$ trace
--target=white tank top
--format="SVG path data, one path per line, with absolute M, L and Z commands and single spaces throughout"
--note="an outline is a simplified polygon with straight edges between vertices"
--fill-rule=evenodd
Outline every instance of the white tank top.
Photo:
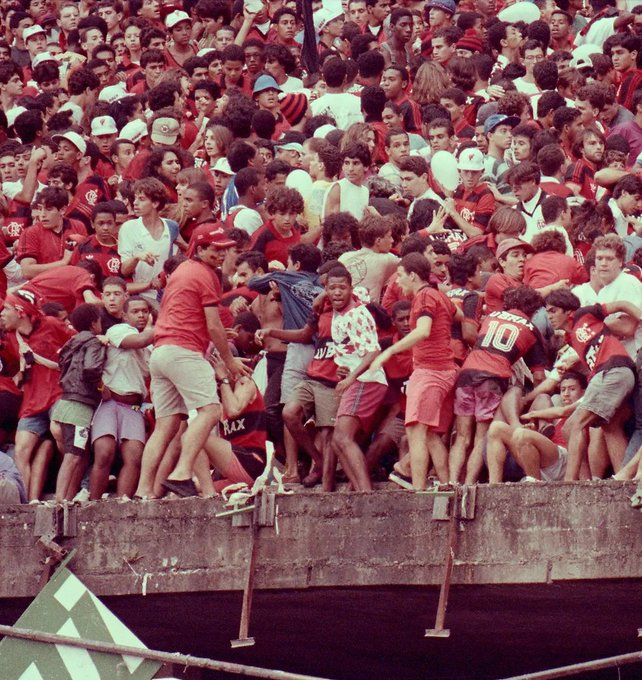
M 351 213 L 358 221 L 363 218 L 364 211 L 369 202 L 369 191 L 367 187 L 354 185 L 345 178 L 338 181 L 340 188 L 340 211 Z

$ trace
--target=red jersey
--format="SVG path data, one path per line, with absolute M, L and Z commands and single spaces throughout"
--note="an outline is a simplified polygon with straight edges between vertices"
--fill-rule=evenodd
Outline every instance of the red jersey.
M 410 324 L 412 331 L 416 328 L 418 318 L 426 316 L 433 320 L 429 337 L 413 346 L 413 364 L 415 368 L 424 368 L 434 370 L 452 370 L 456 368 L 451 342 L 451 328 L 456 309 L 454 303 L 445 295 L 439 291 L 427 285 L 417 292 L 412 301 Z
M 41 273 L 32 278 L 23 288 L 32 291 L 45 302 L 55 302 L 63 305 L 67 313 L 71 313 L 78 305 L 84 302 L 83 293 L 87 290 L 92 290 L 98 297 L 100 294 L 90 274 L 87 270 L 71 265 L 64 265 Z
M 263 397 L 257 387 L 255 399 L 236 417 L 230 420 L 224 412 L 220 425 L 220 435 L 229 442 L 233 447 L 237 447 L 260 454 L 264 459 L 267 436 L 267 418 Z
M 533 255 L 525 262 L 523 284 L 536 289 L 545 287 L 567 278 L 571 285 L 578 285 L 586 282 L 589 278 L 585 268 L 574 258 L 555 251 L 544 251 Z
M 394 360 L 388 362 L 383 366 L 388 384 L 388 391 L 384 399 L 384 403 L 391 404 L 399 401 L 401 409 L 401 413 L 404 414 L 406 406 L 406 392 L 407 384 L 413 369 L 413 365 L 412 350 L 408 350 L 395 355 Z M 402 338 L 397 332 L 392 337 L 381 340 L 381 348 L 383 351 Z
M 59 384 L 60 376 L 60 370 L 48 368 L 38 363 L 33 363 L 24 379 L 23 390 L 23 399 L 19 414 L 20 418 L 36 415 L 46 411 L 61 397 L 62 391 Z M 31 335 L 22 337 L 32 352 L 57 363 L 60 349 L 74 334 L 73 330 L 65 323 L 56 318 L 50 317 L 41 317 L 35 323 Z
M 475 346 L 464 362 L 461 372 L 457 379 L 457 386 L 477 385 L 489 378 L 497 378 L 505 382 L 505 388 L 512 374 L 512 365 L 523 357 L 532 370 L 545 370 L 546 356 L 542 338 L 538 330 L 522 312 L 518 310 L 492 312 L 483 320 Z
M 205 316 L 204 307 L 216 307 L 219 302 L 219 296 L 214 280 L 216 275 L 212 269 L 199 260 L 189 260 L 179 265 L 169 279 L 163 296 L 159 315 L 154 334 L 154 346 L 173 345 L 205 354 L 210 340 Z
M 14 381 L 14 376 L 16 376 L 20 369 L 20 362 L 17 343 L 14 333 L 8 333 L 0 342 L 0 392 L 6 392 L 20 396 L 23 394 Z
M 414 298 L 412 294 L 404 294 L 397 282 L 398 280 L 398 272 L 395 271 L 387 281 L 385 291 L 381 303 L 381 305 L 389 315 L 391 314 L 392 308 L 397 301 L 404 300 L 410 301 Z
M 332 322 L 334 311 L 331 309 L 322 312 L 318 318 L 314 317 L 310 322 L 315 328 L 316 332 L 315 351 L 314 355 L 308 366 L 307 373 L 308 377 L 321 383 L 327 386 L 334 387 L 339 381 L 337 374 L 337 366 L 334 361 L 335 351 L 335 346 L 332 337 Z
M 87 231 L 83 225 L 73 220 L 63 219 L 62 230 L 58 233 L 50 229 L 46 229 L 41 223 L 37 223 L 27 228 L 21 233 L 16 247 L 15 256 L 18 262 L 25 258 L 34 258 L 38 264 L 46 264 L 58 261 L 62 259 L 68 237 L 75 234 L 87 237 Z
M 12 260 L 12 255 L 5 245 L 4 241 L 0 240 L 0 301 L 4 300 L 7 290 L 7 278 L 3 268 Z
M 7 245 L 12 245 L 19 238 L 21 234 L 32 222 L 31 206 L 24 202 L 13 199 L 9 204 L 9 212 L 4 221 L 4 239 Z
M 290 236 L 284 236 L 277 231 L 271 220 L 269 220 L 254 233 L 249 249 L 253 251 L 258 251 L 263 253 L 268 261 L 277 260 L 287 267 L 289 248 L 299 243 L 301 239 L 301 234 L 299 229 L 293 228 Z
M 72 219 L 81 221 L 89 231 L 91 228 L 91 218 L 94 207 L 97 203 L 112 200 L 111 190 L 105 180 L 100 175 L 96 174 L 89 177 L 78 185 L 73 195 L 74 197 L 67 211 L 66 216 Z
M 122 262 L 118 252 L 117 244 L 110 246 L 105 246 L 99 243 L 96 235 L 92 235 L 76 247 L 72 255 L 71 264 L 74 265 L 84 260 L 94 260 L 100 265 L 102 273 L 104 277 L 115 276 L 121 276 L 121 266 Z
M 591 377 L 598 373 L 616 367 L 628 367 L 635 372 L 635 366 L 628 353 L 618 338 L 610 332 L 603 322 L 608 314 L 603 305 L 598 304 L 578 309 L 575 314 L 573 329 L 567 333 L 567 340 L 591 372 Z
M 485 289 L 485 304 L 487 313 L 501 311 L 503 308 L 503 295 L 505 290 L 523 285 L 522 281 L 512 278 L 501 272 L 498 272 L 491 275 L 488 280 Z
M 451 288 L 446 294 L 462 311 L 466 319 L 474 324 L 478 330 L 483 308 L 483 298 L 478 292 L 463 288 Z M 456 362 L 460 365 L 462 364 L 469 352 L 469 348 L 464 341 L 461 322 L 454 320 L 452 326 L 452 346 Z
M 489 222 L 496 209 L 495 199 L 491 191 L 486 183 L 480 183 L 471 192 L 466 192 L 462 186 L 458 187 L 454 194 L 454 198 L 457 211 L 465 221 L 476 227 L 486 231 Z

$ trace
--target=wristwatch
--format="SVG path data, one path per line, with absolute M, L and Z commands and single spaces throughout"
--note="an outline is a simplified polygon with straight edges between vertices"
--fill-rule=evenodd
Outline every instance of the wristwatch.
M 226 377 L 226 378 L 221 379 L 220 382 L 221 384 L 225 384 L 229 385 L 231 384 L 229 378 Z

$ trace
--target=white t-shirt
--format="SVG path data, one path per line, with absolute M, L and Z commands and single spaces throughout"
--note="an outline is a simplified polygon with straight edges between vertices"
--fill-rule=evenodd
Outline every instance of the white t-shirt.
M 259 212 L 245 206 L 233 206 L 229 211 L 228 216 L 232 216 L 233 227 L 241 229 L 251 235 L 263 225 L 263 220 Z
M 303 80 L 290 76 L 288 76 L 285 82 L 279 86 L 283 92 L 287 93 L 298 92 L 303 89 Z
M 120 228 L 118 239 L 118 252 L 123 261 L 142 253 L 149 252 L 156 256 L 156 261 L 152 267 L 144 262 L 138 262 L 132 276 L 133 282 L 138 283 L 149 283 L 162 272 L 164 263 L 173 253 L 170 231 L 166 220 L 162 219 L 164 229 L 159 240 L 154 239 L 143 223 L 141 217 L 126 221 Z M 149 290 L 140 294 L 147 299 L 153 301 L 157 301 L 157 290 Z
M 63 112 L 68 110 L 72 112 L 72 122 L 77 125 L 81 125 L 82 120 L 83 116 L 83 109 L 78 105 L 73 102 L 69 101 L 60 107 L 59 112 Z
M 622 271 L 613 282 L 604 286 L 597 294 L 597 302 L 602 304 L 620 301 L 628 301 L 642 310 L 642 283 L 635 277 Z M 637 352 L 642 346 L 642 328 L 639 322 L 634 337 L 623 340 L 622 343 L 627 350 L 632 359 L 636 359 Z
M 313 116 L 324 114 L 328 114 L 334 118 L 339 129 L 345 130 L 354 123 L 365 121 L 361 112 L 361 99 L 357 96 L 347 93 L 326 93 L 314 101 L 310 105 L 310 109 Z
M 103 373 L 103 382 L 108 388 L 121 395 L 134 394 L 146 395 L 145 379 L 149 376 L 149 359 L 151 352 L 150 348 L 132 349 L 121 349 L 120 345 L 125 338 L 140 333 L 137 329 L 126 323 L 121 323 L 110 327 L 106 332 L 106 336 L 109 340 L 110 344 L 107 349 L 107 357 Z
M 514 80 L 517 91 L 530 97 L 534 95 L 540 94 L 540 90 L 535 83 L 530 83 L 524 80 L 524 78 L 518 78 Z

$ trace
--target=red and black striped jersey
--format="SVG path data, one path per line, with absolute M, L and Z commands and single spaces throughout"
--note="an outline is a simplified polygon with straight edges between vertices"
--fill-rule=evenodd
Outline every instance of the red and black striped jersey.
M 595 200 L 596 196 L 597 185 L 594 179 L 596 168 L 591 162 L 583 158 L 581 158 L 569 166 L 566 172 L 565 181 L 581 186 L 580 195 L 588 200 Z
M 496 209 L 495 199 L 490 189 L 486 183 L 480 183 L 471 192 L 466 192 L 462 186 L 458 187 L 454 194 L 454 198 L 457 211 L 467 222 L 485 231 L 492 216 Z
M 267 437 L 267 419 L 264 400 L 259 389 L 257 387 L 255 399 L 236 417 L 231 419 L 223 412 L 223 418 L 220 424 L 220 435 L 229 442 L 232 446 L 255 452 L 265 457 L 265 449 Z
M 465 288 L 457 287 L 449 290 L 446 294 L 462 311 L 466 319 L 474 324 L 479 328 L 483 307 L 483 298 L 477 291 L 473 291 Z M 461 365 L 469 353 L 469 349 L 463 338 L 461 322 L 455 320 L 452 324 L 452 339 L 451 343 L 455 356 L 456 362 Z
M 591 372 L 591 376 L 603 371 L 616 367 L 628 367 L 635 371 L 635 366 L 624 346 L 616 336 L 612 334 L 603 322 L 608 313 L 603 305 L 598 304 L 578 309 L 575 314 L 573 328 L 567 334 L 567 340 Z
M 476 385 L 491 377 L 507 381 L 512 376 L 512 365 L 522 358 L 533 371 L 545 369 L 546 357 L 543 340 L 539 331 L 521 311 L 513 309 L 512 310 L 491 312 L 483 321 L 475 346 L 466 359 L 457 380 L 457 386 Z
M 642 87 L 642 69 L 631 69 L 625 73 L 617 91 L 617 102 L 634 113 L 633 104 L 633 95 L 635 94 L 636 90 Z
M 319 317 L 313 317 L 309 322 L 316 330 L 315 351 L 313 358 L 308 366 L 307 374 L 310 378 L 328 386 L 333 387 L 340 381 L 337 375 L 337 366 L 334 361 L 335 351 L 335 347 L 332 335 L 332 327 L 333 309 L 321 313 Z

